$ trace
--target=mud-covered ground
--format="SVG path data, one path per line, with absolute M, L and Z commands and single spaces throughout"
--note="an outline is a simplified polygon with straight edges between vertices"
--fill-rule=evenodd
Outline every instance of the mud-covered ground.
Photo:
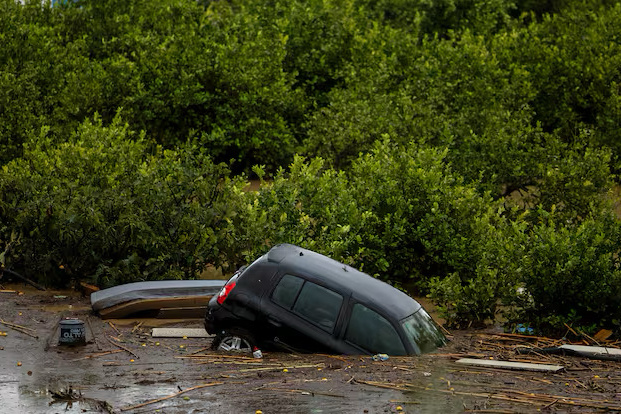
M 157 326 L 201 328 L 202 321 L 138 320 L 103 321 L 91 313 L 89 300 L 76 293 L 39 291 L 16 285 L 5 287 L 24 293 L 0 293 L 0 322 L 26 328 L 16 328 L 0 324 L 0 413 L 68 413 L 91 412 L 128 413 L 360 413 L 448 413 L 465 412 L 500 413 L 549 412 L 599 412 L 621 410 L 621 363 L 566 356 L 527 354 L 516 354 L 519 347 L 550 345 L 550 341 L 503 334 L 498 330 L 452 332 L 452 341 L 437 353 L 418 357 L 390 357 L 387 361 L 377 362 L 366 356 L 297 355 L 265 352 L 262 359 L 209 351 L 210 339 L 151 338 L 151 328 Z M 455 362 L 464 357 L 563 365 L 565 369 L 558 373 L 550 373 L 471 367 Z M 59 322 L 62 317 L 78 317 L 85 322 L 88 344 L 78 347 L 58 346 Z

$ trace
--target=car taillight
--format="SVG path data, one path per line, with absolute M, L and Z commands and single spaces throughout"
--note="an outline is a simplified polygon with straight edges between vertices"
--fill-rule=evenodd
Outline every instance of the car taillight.
M 237 277 L 238 279 L 238 273 L 231 278 L 221 290 L 218 295 L 217 299 L 217 303 L 221 305 L 226 299 L 230 293 L 236 285 Z

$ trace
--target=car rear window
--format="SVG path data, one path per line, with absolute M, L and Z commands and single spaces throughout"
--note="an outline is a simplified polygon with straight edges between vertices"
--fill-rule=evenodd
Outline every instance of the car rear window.
M 332 332 L 340 310 L 344 298 L 339 294 L 323 287 L 307 281 L 304 285 L 292 310 L 329 332 Z
M 341 295 L 331 290 L 296 276 L 290 275 L 285 275 L 278 283 L 272 294 L 272 300 L 281 306 L 288 309 L 317 325 L 325 331 L 332 332 L 334 328 L 343 300 Z
M 304 281 L 303 279 L 290 275 L 284 275 L 276 287 L 272 295 L 272 298 L 274 302 L 290 310 L 296 298 Z
M 399 335 L 390 322 L 376 312 L 357 302 L 352 309 L 352 313 L 347 328 L 345 336 L 345 340 L 364 349 L 370 353 L 385 353 L 389 355 L 406 355 L 407 353 Z

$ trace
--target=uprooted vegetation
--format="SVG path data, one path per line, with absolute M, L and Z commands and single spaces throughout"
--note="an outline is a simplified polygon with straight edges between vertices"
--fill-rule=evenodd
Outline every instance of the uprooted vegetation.
M 619 156 L 618 23 L 621 6 L 597 0 L 585 6 L 561 1 L 548 8 L 528 2 L 457 2 L 372 4 L 363 0 L 334 4 L 327 2 L 285 2 L 264 8 L 261 0 L 245 0 L 238 3 L 188 1 L 132 4 L 83 0 L 54 5 L 3 0 L 2 29 L 7 43 L 0 53 L 0 138 L 0 262 L 6 267 L 47 285 L 65 285 L 83 279 L 104 287 L 131 281 L 198 277 L 208 265 L 231 271 L 278 243 L 287 242 L 316 250 L 390 282 L 432 296 L 453 326 L 478 325 L 497 318 L 550 330 L 572 325 L 588 331 L 621 326 L 620 226 L 610 198 Z M 243 191 L 249 174 L 266 180 L 257 191 Z M 514 197 L 528 191 L 527 203 Z

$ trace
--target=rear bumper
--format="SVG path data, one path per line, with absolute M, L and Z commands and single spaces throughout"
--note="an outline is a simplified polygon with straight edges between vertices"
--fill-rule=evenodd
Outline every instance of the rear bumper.
M 223 330 L 237 324 L 231 322 L 239 319 L 229 310 L 218 304 L 212 304 L 211 301 L 205 315 L 205 328 L 208 333 L 212 335 L 218 334 Z

